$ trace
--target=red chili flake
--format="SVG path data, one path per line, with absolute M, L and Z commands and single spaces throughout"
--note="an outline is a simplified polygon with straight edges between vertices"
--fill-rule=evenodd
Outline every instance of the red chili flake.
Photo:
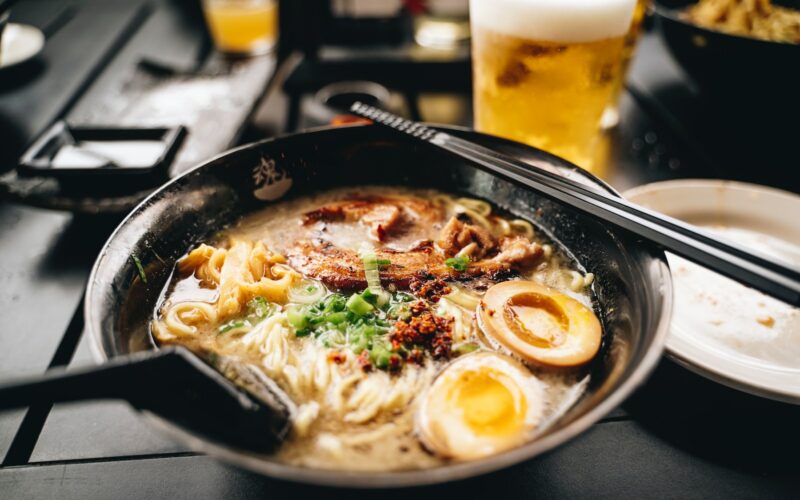
M 452 330 L 453 318 L 439 316 L 435 315 L 423 301 L 419 301 L 409 306 L 413 317 L 403 320 L 399 320 L 395 323 L 394 328 L 389 337 L 393 347 L 397 349 L 404 347 L 411 350 L 409 357 L 413 362 L 421 362 L 421 352 L 427 351 L 435 358 L 442 358 L 449 357 L 452 340 Z
M 333 351 L 328 354 L 328 360 L 337 364 L 342 364 L 346 359 L 347 358 L 346 353 L 339 351 Z
M 407 361 L 413 363 L 420 365 L 423 364 L 425 352 L 418 348 L 413 348 L 409 353 L 407 357 Z
M 429 306 L 422 301 L 417 301 L 410 305 L 409 309 L 413 317 L 414 316 L 418 316 L 429 310 Z
M 434 303 L 438 302 L 441 296 L 449 294 L 451 292 L 451 288 L 440 278 L 428 278 L 419 276 L 420 277 L 413 277 L 409 284 L 409 288 L 417 296 L 430 301 Z
M 363 350 L 356 360 L 364 372 L 370 372 L 373 370 L 373 366 L 369 359 L 369 354 L 367 350 Z

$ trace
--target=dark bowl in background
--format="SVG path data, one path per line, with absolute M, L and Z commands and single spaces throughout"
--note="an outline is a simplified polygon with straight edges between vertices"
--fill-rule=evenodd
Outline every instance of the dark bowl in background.
M 729 34 L 695 25 L 683 18 L 681 14 L 685 8 L 698 2 L 695 0 L 654 0 L 654 13 L 662 35 L 673 56 L 696 83 L 701 91 L 711 97 L 731 98 L 736 96 L 741 103 L 772 101 L 783 99 L 796 102 L 800 100 L 800 45 L 768 41 Z
M 800 186 L 796 170 L 798 117 L 800 113 L 800 45 L 767 41 L 724 33 L 695 25 L 683 18 L 681 12 L 697 0 L 654 0 L 654 15 L 657 28 L 672 55 L 695 85 L 698 99 L 691 103 L 690 122 L 684 124 L 697 141 L 709 149 L 725 174 L 747 181 L 795 190 Z
M 524 187 L 510 183 L 444 153 L 389 130 L 375 126 L 354 126 L 313 131 L 265 140 L 223 154 L 167 183 L 138 206 L 113 233 L 96 261 L 87 287 L 85 309 L 87 327 L 99 361 L 153 347 L 148 336 L 148 325 L 175 264 L 185 252 L 244 215 L 263 208 L 283 198 L 339 186 L 353 187 L 375 184 L 436 188 L 486 199 L 511 212 L 531 220 L 596 277 L 593 285 L 605 330 L 603 353 L 591 365 L 592 378 L 585 395 L 536 440 L 495 456 L 422 470 L 374 473 L 309 469 L 281 464 L 273 456 L 249 452 L 190 431 L 179 424 L 147 413 L 148 419 L 192 449 L 269 476 L 309 483 L 356 487 L 408 486 L 450 481 L 489 472 L 534 457 L 576 436 L 617 406 L 643 382 L 661 356 L 668 328 L 672 301 L 672 283 L 664 253 L 655 246 L 545 198 Z M 513 142 L 465 130 L 447 128 L 449 132 L 614 194 L 607 185 L 571 164 L 542 151 Z M 139 279 L 132 255 L 138 256 L 146 272 L 146 283 Z M 265 181 L 266 170 L 273 174 Z

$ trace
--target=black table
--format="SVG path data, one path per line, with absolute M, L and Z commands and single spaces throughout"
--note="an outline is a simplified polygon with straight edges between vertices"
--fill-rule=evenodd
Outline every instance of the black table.
M 549 454 L 505 471 L 458 483 L 408 491 L 381 492 L 380 496 L 519 497 L 739 498 L 774 497 L 797 498 L 799 490 L 800 408 L 744 395 L 707 381 L 664 359 L 646 385 L 618 409 L 576 439 Z M 125 403 L 99 402 L 34 408 L 0 414 L 0 498 L 220 498 L 259 496 L 306 498 L 311 497 L 354 497 L 369 493 L 324 489 L 280 482 L 233 469 L 167 440 L 147 425 Z M 0 210 L 0 379 L 41 372 L 51 366 L 91 364 L 90 346 L 84 334 L 78 305 L 94 256 L 118 220 L 114 217 L 73 216 L 3 203 Z M 675 129 L 675 119 L 693 110 L 698 99 L 655 35 L 647 35 L 642 42 L 622 105 L 622 124 L 612 135 L 612 165 L 607 177 L 620 189 L 652 180 L 680 177 L 732 176 L 683 129 Z M 91 111 L 91 100 L 84 96 L 80 108 Z

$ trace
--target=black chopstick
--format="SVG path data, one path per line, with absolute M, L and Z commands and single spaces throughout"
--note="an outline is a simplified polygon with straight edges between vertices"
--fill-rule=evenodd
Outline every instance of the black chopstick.
M 547 197 L 620 228 L 627 230 L 676 254 L 790 304 L 800 307 L 800 271 L 770 260 L 764 256 L 730 245 L 718 237 L 705 234 L 696 227 L 643 208 L 625 200 L 605 193 L 474 143 L 402 118 L 382 110 L 357 102 L 349 109 L 353 113 L 452 153 L 493 174 L 534 190 Z

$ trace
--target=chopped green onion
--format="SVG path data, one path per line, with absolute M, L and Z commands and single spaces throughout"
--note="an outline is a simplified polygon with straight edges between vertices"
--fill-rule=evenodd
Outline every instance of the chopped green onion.
M 393 319 L 407 320 L 411 317 L 411 313 L 409 305 L 405 303 L 392 305 L 387 312 L 387 316 Z
M 367 284 L 367 288 L 372 293 L 378 297 L 377 301 L 377 305 L 381 306 L 389 301 L 388 295 L 383 289 L 380 281 L 379 264 L 373 250 L 368 248 L 364 248 L 361 253 Z
M 312 304 L 306 305 L 293 304 L 284 309 L 287 315 L 288 323 L 294 328 L 296 337 L 310 336 L 321 345 L 327 348 L 348 348 L 355 356 L 367 352 L 368 361 L 376 368 L 386 370 L 400 368 L 405 362 L 406 351 L 402 346 L 395 348 L 388 337 L 397 319 L 410 317 L 410 303 L 417 299 L 412 295 L 401 292 L 391 294 L 384 290 L 380 291 L 387 301 L 380 306 L 380 296 L 375 294 L 369 288 L 348 297 L 338 293 L 332 293 Z
M 379 267 L 383 267 L 391 265 L 391 260 L 387 259 L 377 259 L 376 262 Z
M 300 307 L 290 307 L 286 309 L 287 318 L 288 322 L 297 330 L 297 334 L 300 335 L 300 331 L 304 330 L 308 325 L 309 318 L 304 308 Z
M 131 258 L 137 268 L 138 274 L 141 280 L 145 284 L 147 284 L 147 277 L 143 266 L 139 257 L 132 253 Z
M 231 320 L 219 326 L 218 333 L 223 334 L 239 329 L 252 327 L 249 321 L 241 319 L 237 319 L 235 320 Z
M 255 297 L 247 303 L 247 317 L 257 322 L 266 318 L 274 313 L 277 308 L 274 304 L 270 303 L 263 297 Z
M 381 369 L 385 369 L 389 368 L 390 363 L 391 353 L 387 351 L 381 350 L 371 356 L 370 357 L 377 368 Z
M 367 288 L 360 294 L 362 298 L 371 304 L 375 305 L 377 303 L 378 299 L 378 295 L 374 293 L 368 288 Z
M 348 313 L 344 311 L 340 311 L 338 312 L 329 313 L 325 316 L 325 320 L 330 323 L 337 325 L 341 324 L 347 321 L 348 317 Z
M 468 256 L 457 256 L 455 257 L 446 259 L 445 264 L 448 267 L 460 272 L 466 271 L 468 266 L 469 260 Z
M 370 361 L 379 369 L 385 369 L 389 368 L 391 358 L 393 354 L 391 344 L 385 341 L 377 341 L 379 342 L 374 342 L 369 354 Z
M 396 302 L 403 303 L 408 303 L 413 302 L 417 299 L 414 296 L 408 293 L 402 292 L 400 292 L 395 294 L 394 299 Z
M 347 301 L 346 306 L 348 310 L 359 316 L 363 316 L 370 313 L 374 309 L 373 305 L 366 301 L 362 296 L 358 294 L 353 294 Z
M 299 283 L 288 290 L 288 297 L 290 302 L 306 304 L 311 304 L 316 302 L 323 298 L 327 292 L 324 286 L 319 282 L 308 279 L 302 279 Z

